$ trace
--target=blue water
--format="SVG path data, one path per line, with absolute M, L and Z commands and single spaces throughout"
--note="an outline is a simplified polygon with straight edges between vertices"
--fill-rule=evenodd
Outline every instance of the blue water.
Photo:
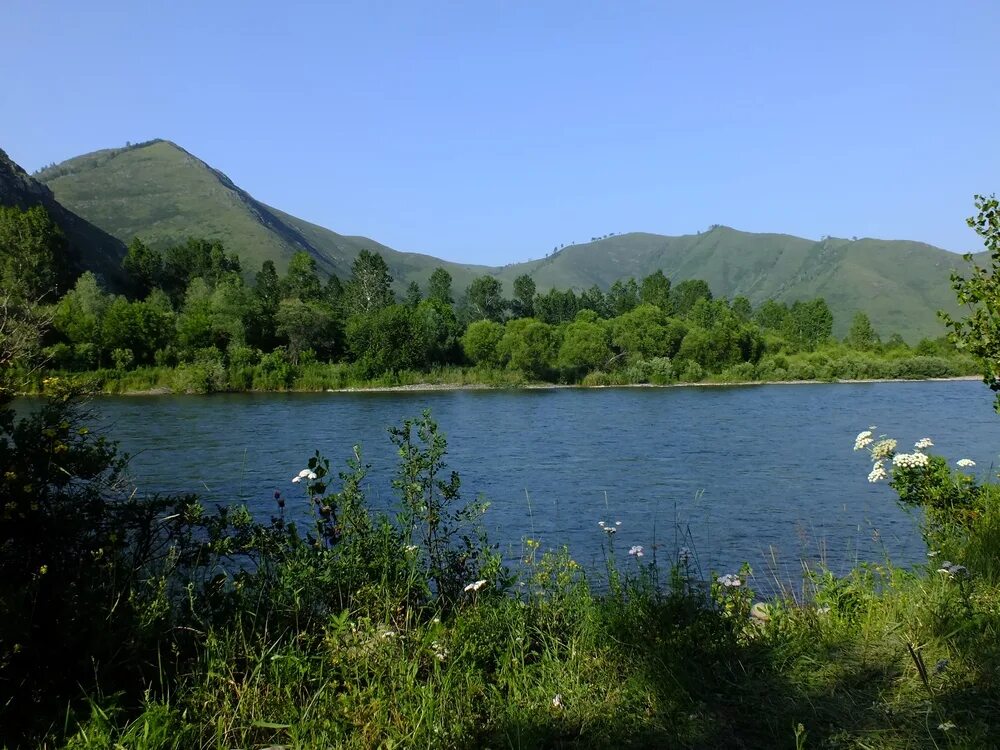
M 396 459 L 385 429 L 429 407 L 449 441 L 449 466 L 460 473 L 466 498 L 484 494 L 492 503 L 486 517 L 487 530 L 512 561 L 520 555 L 524 537 L 539 539 L 545 548 L 568 544 L 572 555 L 586 565 L 601 565 L 608 540 L 597 522 L 621 522 L 613 541 L 618 556 L 634 544 L 670 560 L 682 544 L 694 550 L 703 571 L 732 571 L 748 560 L 761 579 L 794 578 L 803 560 L 821 560 L 839 572 L 861 560 L 884 560 L 905 566 L 927 561 L 914 516 L 898 508 L 889 487 L 867 483 L 868 460 L 852 450 L 855 434 L 871 425 L 900 441 L 901 450 L 926 435 L 936 442 L 933 451 L 952 459 L 973 458 L 980 474 L 990 474 L 1000 446 L 1000 419 L 991 409 L 991 394 L 980 382 L 957 382 L 779 385 L 700 388 L 221 395 L 102 398 L 95 404 L 110 432 L 133 457 L 130 471 L 141 492 L 198 492 L 210 503 L 244 502 L 263 520 L 275 512 L 274 489 L 286 493 L 289 513 L 305 513 L 302 489 L 289 481 L 317 448 L 341 468 L 356 442 L 372 467 L 367 488 L 374 507 L 391 507 L 394 502 L 390 482 Z

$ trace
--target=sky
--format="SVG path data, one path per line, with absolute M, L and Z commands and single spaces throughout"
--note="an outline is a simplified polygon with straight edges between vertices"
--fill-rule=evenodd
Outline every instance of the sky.
M 132 0 L 2 0 L 3 51 L 0 55 L 0 147 L 28 171 L 90 151 L 156 138 L 173 140 L 267 204 L 341 233 L 366 235 L 397 249 L 427 253 L 451 260 L 498 265 L 540 257 L 559 245 L 613 232 L 693 233 L 715 224 L 819 239 L 822 235 L 915 239 L 959 252 L 982 249 L 964 219 L 973 212 L 973 194 L 1000 191 L 1000 83 L 1000 3 L 990 0 L 659 2 L 513 2 L 332 2 L 195 0 L 137 3 Z

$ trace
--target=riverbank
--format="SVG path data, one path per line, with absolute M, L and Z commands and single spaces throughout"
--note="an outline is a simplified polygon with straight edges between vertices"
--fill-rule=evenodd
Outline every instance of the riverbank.
M 436 369 L 428 372 L 403 371 L 372 378 L 361 377 L 347 364 L 312 364 L 275 377 L 238 371 L 218 370 L 208 373 L 186 366 L 174 368 L 150 367 L 127 371 L 104 370 L 80 373 L 55 372 L 33 375 L 20 395 L 39 395 L 45 392 L 47 381 L 52 378 L 79 384 L 95 392 L 113 395 L 148 396 L 173 394 L 295 392 L 313 393 L 406 392 L 497 389 L 553 390 L 567 388 L 612 388 L 706 387 L 787 384 L 978 380 L 973 363 L 965 359 L 948 360 L 926 357 L 911 357 L 892 360 L 837 360 L 777 369 L 759 366 L 736 368 L 694 380 L 662 377 L 633 368 L 607 373 L 593 372 L 576 382 L 550 382 L 531 379 L 516 370 L 454 367 Z

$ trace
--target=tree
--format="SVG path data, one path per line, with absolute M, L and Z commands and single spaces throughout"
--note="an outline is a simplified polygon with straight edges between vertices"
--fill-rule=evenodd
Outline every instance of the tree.
M 785 331 L 787 327 L 787 322 L 789 310 L 786 304 L 769 299 L 763 302 L 754 313 L 753 319 L 762 329 L 774 331 Z
M 507 303 L 502 296 L 502 286 L 500 281 L 487 275 L 475 278 L 466 290 L 465 303 L 466 314 L 469 321 L 480 320 L 484 319 L 499 322 L 503 320 Z
M 391 287 L 393 279 L 381 254 L 362 249 L 352 264 L 352 275 L 345 290 L 346 311 L 348 315 L 366 314 L 394 304 L 394 297 Z
M 287 271 L 281 285 L 283 299 L 297 298 L 303 301 L 318 301 L 322 296 L 322 288 L 317 273 L 317 266 L 315 258 L 306 251 L 298 251 L 290 259 Z
M 414 322 L 421 338 L 424 354 L 423 359 L 429 364 L 445 364 L 459 360 L 459 339 L 461 331 L 458 321 L 451 306 L 436 299 L 427 299 L 419 302 L 414 309 Z
M 879 336 L 872 326 L 869 317 L 863 311 L 859 311 L 855 314 L 847 339 L 847 343 L 854 348 L 863 351 L 869 351 L 877 348 L 880 343 Z
M 672 313 L 679 315 L 686 315 L 695 305 L 701 299 L 712 300 L 712 293 L 706 281 L 698 279 L 681 281 L 671 292 Z
M 534 317 L 534 300 L 536 292 L 536 285 L 533 279 L 527 274 L 523 274 L 515 278 L 513 284 L 514 296 L 511 302 L 511 308 L 513 316 L 517 318 L 528 317 Z
M 442 267 L 437 267 L 432 273 L 429 280 L 427 299 L 436 300 L 449 305 L 454 303 L 452 288 L 452 277 L 450 273 Z
M 575 376 L 597 369 L 605 365 L 611 359 L 610 338 L 606 324 L 588 318 L 581 313 L 581 317 L 566 327 L 562 343 L 560 347 L 557 360 L 560 368 Z
M 419 285 L 416 281 L 411 281 L 407 288 L 406 294 L 403 303 L 412 308 L 416 308 L 422 299 L 422 294 Z
M 572 289 L 562 291 L 555 289 L 551 289 L 547 293 L 536 295 L 534 302 L 534 309 L 535 317 L 543 322 L 554 325 L 565 322 L 572 321 L 576 316 L 580 308 L 580 303 Z
M 328 307 L 316 301 L 304 301 L 297 297 L 281 301 L 276 317 L 277 333 L 288 341 L 288 355 L 293 365 L 298 365 L 302 354 L 305 350 L 332 344 L 327 339 L 333 316 Z
M 501 354 L 500 345 L 505 333 L 504 325 L 491 321 L 481 320 L 470 323 L 461 339 L 461 345 L 466 357 L 475 365 L 496 367 L 503 365 L 503 358 Z
M 808 349 L 815 349 L 818 345 L 827 341 L 832 335 L 833 316 L 826 302 L 822 297 L 809 301 L 795 301 L 789 309 L 789 313 L 785 323 L 785 334 L 791 340 Z
M 556 341 L 551 326 L 530 318 L 513 321 L 507 326 L 501 348 L 509 356 L 509 366 L 513 369 L 519 370 L 532 377 L 543 379 L 551 369 L 554 358 Z
M 979 360 L 983 373 L 983 380 L 997 394 L 993 407 L 1000 413 L 1000 204 L 995 195 L 988 198 L 976 194 L 974 201 L 977 214 L 967 220 L 968 225 L 980 236 L 990 257 L 990 268 L 978 266 L 970 253 L 963 256 L 971 268 L 971 275 L 967 278 L 957 273 L 951 274 L 951 283 L 959 303 L 969 308 L 965 319 L 957 320 L 943 312 L 939 314 L 950 330 L 949 337 L 959 350 L 967 351 Z
M 606 298 L 609 311 L 612 317 L 617 317 L 637 307 L 639 303 L 639 289 L 635 279 L 631 278 L 626 281 L 618 280 L 613 283 Z
M 613 344 L 630 363 L 657 357 L 671 357 L 675 355 L 685 335 L 685 326 L 681 321 L 669 318 L 663 310 L 654 305 L 644 304 L 612 320 L 610 324 Z
M 160 285 L 163 272 L 163 258 L 160 252 L 149 247 L 136 236 L 129 245 L 125 256 L 122 261 L 122 269 L 126 272 L 133 297 L 144 298 L 156 287 Z
M 732 311 L 742 322 L 749 322 L 753 316 L 753 312 L 751 304 L 749 300 L 746 296 L 740 295 L 733 299 L 731 306 Z
M 24 211 L 14 207 L 0 206 L 0 287 L 9 295 L 15 295 L 24 300 L 38 301 L 56 289 L 58 279 L 57 258 L 60 262 L 58 268 L 65 268 L 65 239 L 59 227 L 52 222 L 44 208 L 35 206 Z
M 418 369 L 424 366 L 424 343 L 412 309 L 402 305 L 393 304 L 365 314 L 354 316 L 348 321 L 347 330 L 348 346 L 357 359 L 359 366 L 368 377 L 410 369 Z
M 642 303 L 655 305 L 668 314 L 671 312 L 670 299 L 671 283 L 661 270 L 657 270 L 643 279 L 640 290 L 640 299 Z

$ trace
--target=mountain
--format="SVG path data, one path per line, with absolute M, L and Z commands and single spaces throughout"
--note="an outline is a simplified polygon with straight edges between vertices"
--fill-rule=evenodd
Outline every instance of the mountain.
M 399 252 L 364 237 L 342 235 L 288 215 L 255 199 L 226 176 L 172 142 L 155 140 L 118 149 L 103 150 L 77 157 L 39 171 L 35 176 L 51 188 L 58 199 L 126 243 L 137 236 L 152 246 L 162 248 L 194 236 L 223 242 L 227 248 L 238 253 L 245 269 L 255 272 L 264 260 L 272 259 L 281 272 L 296 251 L 310 252 L 322 273 L 348 277 L 353 259 L 363 248 L 383 254 L 402 290 L 412 277 L 425 281 L 434 267 L 444 264 L 463 288 L 476 276 L 491 271 L 489 267 L 448 263 L 426 255 Z
M 44 207 L 53 221 L 59 226 L 66 238 L 68 256 L 65 260 L 75 272 L 93 270 L 114 286 L 121 278 L 120 264 L 126 250 L 122 242 L 63 206 L 57 201 L 48 187 L 31 177 L 4 152 L 0 149 L 0 205 L 25 209 L 40 205 Z
M 351 263 L 362 248 L 382 253 L 400 289 L 413 280 L 424 286 L 433 268 L 443 265 L 452 275 L 458 293 L 477 275 L 490 274 L 504 281 L 509 294 L 514 277 L 528 272 L 542 291 L 551 287 L 584 289 L 596 284 L 605 289 L 620 277 L 641 278 L 659 268 L 676 281 L 691 278 L 706 279 L 716 295 L 745 295 L 755 304 L 769 298 L 789 302 L 823 295 L 835 315 L 835 335 L 845 334 L 856 311 L 864 310 L 882 335 L 898 332 L 911 341 L 945 332 L 935 312 L 940 309 L 958 312 L 949 281 L 950 272 L 966 267 L 960 256 L 922 243 L 908 241 L 825 239 L 818 242 L 788 235 L 748 233 L 721 226 L 700 234 L 673 237 L 646 233 L 621 234 L 561 249 L 546 258 L 499 268 L 451 263 L 423 254 L 399 252 L 368 238 L 338 234 L 259 202 L 223 174 L 170 141 L 156 140 L 120 149 L 99 150 L 44 169 L 36 175 L 63 204 L 125 243 L 135 236 L 159 248 L 194 236 L 221 240 L 240 255 L 248 272 L 256 270 L 265 259 L 272 259 L 281 270 L 295 251 L 309 251 L 322 271 L 348 277 Z

